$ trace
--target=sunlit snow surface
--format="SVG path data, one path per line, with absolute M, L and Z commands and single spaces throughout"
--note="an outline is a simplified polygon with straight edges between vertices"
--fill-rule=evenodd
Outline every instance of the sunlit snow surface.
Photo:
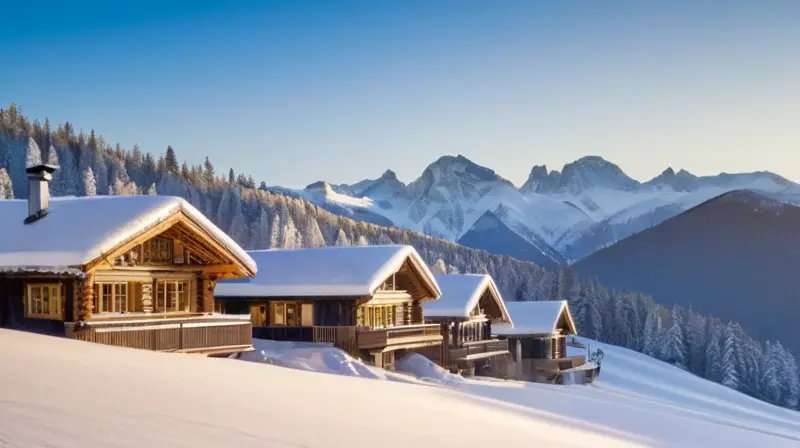
M 399 373 L 385 373 L 356 363 L 331 347 L 266 347 L 256 341 L 263 353 L 282 352 L 280 364 L 295 367 L 287 368 L 264 363 L 127 349 L 0 329 L 0 423 L 0 446 L 99 447 L 103 446 L 218 447 L 445 447 L 460 439 L 478 446 L 515 447 L 550 446 L 591 447 L 661 446 L 768 447 L 799 446 L 800 426 L 797 413 L 768 405 L 627 350 L 604 346 L 605 356 L 599 381 L 592 386 L 561 386 L 440 376 L 431 364 L 417 364 L 421 379 Z

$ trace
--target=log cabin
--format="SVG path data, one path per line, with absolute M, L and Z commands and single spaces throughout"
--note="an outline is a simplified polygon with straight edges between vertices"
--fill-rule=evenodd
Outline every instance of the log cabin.
M 507 339 L 512 361 L 509 366 L 508 376 L 522 380 L 540 382 L 563 383 L 567 377 L 572 382 L 592 382 L 599 371 L 599 366 L 586 362 L 585 356 L 567 356 L 566 339 L 567 335 L 576 335 L 577 331 L 566 301 L 526 301 L 506 303 L 507 308 L 513 320 L 513 324 L 499 324 L 492 327 L 492 334 L 502 339 Z
M 424 324 L 422 303 L 438 299 L 441 293 L 434 277 L 413 247 L 402 245 L 312 248 L 308 249 L 250 251 L 249 255 L 257 261 L 259 273 L 252 279 L 222 281 L 217 284 L 214 296 L 220 312 L 250 314 L 254 338 L 284 341 L 301 341 L 331 344 L 357 357 L 388 369 L 393 368 L 395 359 L 411 349 L 441 345 L 442 337 L 437 324 Z
M 213 313 L 213 291 L 216 281 L 254 276 L 258 270 L 255 261 L 230 238 L 182 198 L 163 196 L 108 196 L 56 198 L 49 200 L 48 183 L 56 166 L 41 165 L 27 169 L 29 192 L 27 200 L 0 200 L 0 327 L 29 331 L 112 345 L 154 350 L 198 353 L 217 356 L 252 350 L 251 323 L 240 316 L 227 316 Z
M 491 336 L 492 325 L 503 324 L 513 324 L 501 295 L 490 275 L 466 274 L 464 275 L 436 275 L 436 280 L 442 292 L 441 299 L 424 303 L 423 309 L 426 322 L 439 324 L 443 340 L 441 350 L 423 349 L 420 353 L 452 372 L 466 375 L 485 374 L 493 362 L 504 365 L 508 354 L 508 341 Z

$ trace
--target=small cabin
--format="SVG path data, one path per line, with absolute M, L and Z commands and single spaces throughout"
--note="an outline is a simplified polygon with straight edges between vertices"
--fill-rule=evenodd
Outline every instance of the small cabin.
M 507 339 L 512 362 L 507 376 L 529 381 L 562 383 L 565 373 L 579 371 L 586 375 L 589 380 L 593 380 L 597 372 L 593 364 L 587 364 L 584 356 L 568 356 L 566 338 L 570 335 L 576 335 L 577 331 L 566 301 L 528 301 L 524 302 L 508 302 L 507 308 L 513 320 L 513 324 L 494 325 L 491 333 L 501 339 Z
M 288 250 L 265 250 L 247 252 L 258 264 L 258 273 L 254 278 L 218 282 L 215 292 L 217 309 L 222 312 L 250 315 L 254 338 L 283 341 L 301 341 L 331 344 L 353 355 L 372 362 L 379 367 L 393 368 L 395 358 L 412 349 L 441 345 L 442 337 L 437 324 L 424 324 L 423 303 L 439 299 L 441 293 L 434 277 L 413 247 L 402 245 L 332 247 Z
M 29 331 L 112 345 L 154 350 L 222 355 L 252 350 L 251 323 L 238 316 L 227 316 L 213 313 L 213 290 L 217 280 L 242 278 L 256 275 L 257 266 L 245 251 L 185 200 L 166 196 L 108 196 L 57 198 L 50 200 L 46 185 L 55 167 L 43 166 L 28 168 L 29 200 L 0 200 L 0 226 L 2 233 L 0 244 L 0 327 Z
M 511 325 L 512 321 L 499 291 L 491 276 L 474 274 L 464 275 L 437 275 L 436 280 L 442 292 L 441 299 L 424 303 L 423 308 L 426 322 L 439 324 L 443 340 L 442 349 L 438 351 L 425 349 L 422 353 L 430 359 L 453 372 L 469 375 L 476 373 L 487 373 L 492 363 L 504 365 L 508 354 L 508 342 L 493 336 L 491 330 L 494 325 Z

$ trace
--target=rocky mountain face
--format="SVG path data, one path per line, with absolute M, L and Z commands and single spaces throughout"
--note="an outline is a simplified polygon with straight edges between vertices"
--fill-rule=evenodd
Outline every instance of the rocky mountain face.
M 796 353 L 800 348 L 800 328 L 793 323 L 800 310 L 800 302 L 796 297 L 800 287 L 800 280 L 795 271 L 800 262 L 800 241 L 797 237 L 797 230 L 800 226 L 800 208 L 750 191 L 737 190 L 716 197 L 670 219 L 594 253 L 576 263 L 573 268 L 580 274 L 598 278 L 604 285 L 615 288 L 628 288 L 649 293 L 658 303 L 683 305 L 701 314 L 714 314 L 725 320 L 738 320 L 746 330 L 760 340 L 779 340 Z
M 496 253 L 516 256 L 545 265 L 581 259 L 601 248 L 658 224 L 703 202 L 732 190 L 749 189 L 773 197 L 800 202 L 800 186 L 772 173 L 761 172 L 698 177 L 684 170 L 675 171 L 670 167 L 653 179 L 642 183 L 626 175 L 619 166 L 596 156 L 588 156 L 567 164 L 560 170 L 548 171 L 546 166 L 534 166 L 526 182 L 519 188 L 490 169 L 479 165 L 461 155 L 441 157 L 429 165 L 417 179 L 406 185 L 390 169 L 378 178 L 365 180 L 351 185 L 329 186 L 336 194 L 319 195 L 319 183 L 311 184 L 302 195 L 315 202 L 356 210 L 374 222 L 379 215 L 395 225 Z M 493 221 L 498 228 L 487 231 Z M 525 245 L 521 250 L 510 248 L 517 245 Z

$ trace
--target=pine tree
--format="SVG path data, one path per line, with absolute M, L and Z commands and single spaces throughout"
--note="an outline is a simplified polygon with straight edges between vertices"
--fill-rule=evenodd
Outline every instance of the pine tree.
M 42 164 L 41 150 L 36 142 L 33 137 L 29 137 L 26 152 L 26 162 L 25 164 L 26 168 L 29 167 L 40 165 Z
M 779 403 L 782 391 L 781 382 L 781 351 L 778 343 L 772 343 L 767 340 L 764 358 L 764 370 L 762 376 L 760 390 L 763 396 L 773 403 Z
M 154 196 L 157 195 L 157 191 L 155 183 L 154 183 L 148 188 L 147 192 L 147 196 L 148 195 Z
M 361 247 L 370 245 L 367 239 L 364 235 L 360 235 L 356 243 L 356 246 L 361 246 Z
M 275 214 L 272 219 L 270 227 L 270 232 L 269 243 L 268 248 L 273 249 L 282 248 L 281 224 L 279 215 Z
M 686 347 L 683 334 L 681 314 L 676 304 L 672 311 L 672 324 L 665 334 L 662 345 L 662 354 L 661 359 L 665 361 L 684 369 L 686 368 Z
M 252 249 L 261 250 L 269 248 L 270 242 L 270 220 L 264 207 L 259 207 L 259 216 L 256 222 L 254 222 L 250 227 L 251 233 L 249 240 L 248 248 Z
M 439 257 L 431 268 L 431 272 L 435 275 L 446 275 L 447 273 L 447 267 L 444 261 L 440 258 Z
M 688 313 L 688 319 L 686 327 L 687 359 L 688 366 L 691 372 L 701 376 L 705 373 L 706 347 L 706 343 L 705 339 L 706 333 L 706 322 L 703 317 L 694 313 L 690 306 Z
M 720 325 L 716 321 L 708 320 L 706 338 L 707 344 L 705 353 L 706 355 L 705 378 L 716 382 L 722 382 L 722 342 L 723 336 Z
M 241 245 L 245 245 L 248 236 L 247 225 L 243 212 L 242 213 L 241 201 L 238 196 L 234 196 L 231 203 L 232 213 L 231 223 L 228 229 L 228 235 Z
M 206 186 L 213 186 L 216 174 L 213 165 L 207 156 L 204 163 L 203 178 Z
M 309 215 L 303 222 L 301 235 L 302 235 L 303 247 L 312 248 L 320 248 L 326 246 L 326 242 L 316 219 Z
M 97 186 L 93 172 L 91 167 L 87 167 L 86 172 L 85 170 L 83 178 L 84 196 L 95 196 L 97 193 Z
M 643 335 L 643 353 L 652 357 L 656 357 L 660 354 L 661 348 L 661 344 L 662 324 L 661 319 L 655 306 L 647 315 Z
M 737 369 L 736 348 L 739 343 L 736 339 L 736 335 L 730 322 L 725 328 L 725 330 L 722 341 L 721 354 L 721 367 L 722 378 L 721 383 L 726 386 L 735 389 L 739 388 L 739 379 Z
M 283 237 L 283 241 L 281 247 L 287 249 L 298 249 L 303 248 L 303 242 L 302 237 L 299 231 L 295 225 L 293 219 L 290 217 L 288 217 L 282 233 Z
M 173 148 L 169 144 L 166 151 L 165 162 L 167 172 L 174 175 L 178 175 L 180 171 L 179 163 L 175 152 Z
M 5 199 L 14 199 L 14 193 L 11 179 L 6 169 L 4 168 L 0 168 L 0 200 Z
M 231 167 L 229 170 L 228 181 L 230 184 L 234 184 L 236 179 L 235 176 L 234 171 Z
M 75 152 L 70 147 L 65 147 L 59 155 L 60 167 L 59 171 L 60 181 L 60 194 L 64 196 L 76 196 L 82 193 L 82 174 L 79 170 L 79 166 L 75 156 Z
M 790 409 L 797 409 L 798 401 L 800 398 L 800 378 L 798 378 L 798 368 L 795 357 L 792 354 L 781 347 L 782 351 L 781 364 L 781 377 L 783 380 L 781 386 L 781 400 L 779 404 Z
M 346 247 L 351 245 L 349 240 L 343 229 L 340 228 L 337 234 L 337 237 L 334 245 L 338 247 Z

